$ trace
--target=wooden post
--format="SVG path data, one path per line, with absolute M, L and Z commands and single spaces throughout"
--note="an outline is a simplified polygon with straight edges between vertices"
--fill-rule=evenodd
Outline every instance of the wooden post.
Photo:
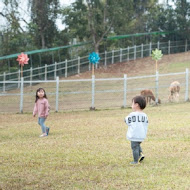
M 157 62 L 158 62 L 156 59 L 156 73 L 158 70 Z
M 94 76 L 94 64 L 92 64 L 92 76 Z
M 23 66 L 21 64 L 21 79 L 23 76 Z

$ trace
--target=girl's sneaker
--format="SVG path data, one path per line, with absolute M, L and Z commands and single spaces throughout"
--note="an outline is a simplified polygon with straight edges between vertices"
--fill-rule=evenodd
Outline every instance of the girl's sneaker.
M 38 137 L 46 137 L 47 135 L 48 134 L 43 134 Z
M 130 165 L 138 165 L 139 163 L 140 162 L 136 162 L 132 161 L 134 162 L 130 162 Z
M 46 130 L 47 136 L 49 133 L 50 127 L 49 129 L 49 126 Z

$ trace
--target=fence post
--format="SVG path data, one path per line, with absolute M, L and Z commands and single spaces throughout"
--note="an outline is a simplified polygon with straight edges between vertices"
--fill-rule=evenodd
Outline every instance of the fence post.
M 106 68 L 107 66 L 107 51 L 105 51 L 105 57 L 104 64 Z
M 185 97 L 185 101 L 188 101 L 189 99 L 189 92 L 188 94 L 189 90 L 189 83 L 188 85 L 189 81 L 188 83 L 189 79 L 189 70 L 190 69 L 186 68 L 186 81 L 185 85 L 186 83 Z
M 47 64 L 45 64 L 45 75 L 44 78 L 46 82 L 47 79 Z
M 170 54 L 170 39 L 168 42 L 168 54 Z
M 55 62 L 54 73 L 54 78 L 56 81 L 57 73 L 57 62 Z
M 114 50 L 112 50 L 112 65 L 114 62 Z
M 21 77 L 21 81 L 19 82 L 21 82 L 20 89 L 20 113 L 23 113 L 23 91 L 24 83 L 23 85 L 24 81 L 24 79 L 25 78 Z
M 56 112 L 58 112 L 59 98 L 59 76 L 57 76 L 56 79 Z
M 6 73 L 4 71 L 3 76 L 3 82 L 4 80 L 3 87 L 3 92 L 5 92 L 6 86 L 5 85 L 6 77 Z
M 90 110 L 95 110 L 94 104 L 95 100 L 95 75 L 92 75 L 92 101 L 91 105 Z
M 20 68 L 18 71 L 18 81 L 21 81 L 20 80 Z M 18 82 L 18 88 L 20 88 L 20 83 Z
M 120 62 L 122 62 L 122 48 L 120 48 Z
M 136 60 L 136 45 L 134 45 L 134 60 Z
M 39 81 L 41 76 L 40 75 L 40 68 L 38 64 L 38 77 Z
M 123 108 L 126 108 L 127 92 L 127 74 L 124 74 L 124 95 Z
M 185 41 L 185 52 L 187 52 L 187 38 Z
M 80 72 L 80 57 L 78 55 L 78 75 Z
M 149 56 L 151 56 L 152 48 L 152 43 L 150 41 L 149 48 Z
M 68 63 L 66 58 L 65 63 L 65 78 L 67 78 L 67 73 Z
M 158 40 L 157 45 L 157 49 L 161 48 L 160 47 L 160 42 Z
M 143 44 L 141 44 L 141 58 L 143 58 Z
M 91 69 L 91 64 L 89 60 L 89 72 Z
M 129 45 L 127 49 L 128 49 L 127 57 L 127 61 L 129 61 Z
M 30 68 L 30 86 L 32 86 L 33 75 L 33 71 L 31 66 Z
M 159 80 L 159 74 L 157 70 L 156 72 L 156 82 L 155 80 L 156 84 L 155 89 L 156 100 L 156 104 L 158 104 L 158 94 Z

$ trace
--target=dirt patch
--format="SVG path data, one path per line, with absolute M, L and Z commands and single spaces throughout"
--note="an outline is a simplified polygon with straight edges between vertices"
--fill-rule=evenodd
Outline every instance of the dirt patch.
M 124 62 L 112 64 L 106 67 L 100 62 L 99 68 L 95 70 L 95 74 L 96 78 L 104 78 L 119 77 L 123 77 L 124 74 L 127 74 L 127 76 L 131 76 L 148 75 L 155 74 L 155 63 L 150 56 L 146 58 L 140 58 L 134 61 L 132 60 L 128 62 Z M 186 52 L 184 53 L 172 54 L 168 55 L 164 55 L 161 61 L 158 62 L 158 65 L 161 73 L 163 70 L 165 74 L 166 73 L 170 64 L 176 63 L 179 62 L 185 62 L 190 61 L 190 52 Z M 68 77 L 68 79 L 80 79 L 91 78 L 92 73 L 90 72 L 92 71 L 87 71 L 87 72 Z

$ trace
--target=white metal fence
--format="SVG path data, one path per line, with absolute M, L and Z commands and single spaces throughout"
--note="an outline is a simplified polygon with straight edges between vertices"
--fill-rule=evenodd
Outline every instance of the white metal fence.
M 116 50 L 100 53 L 100 66 L 106 66 L 114 63 L 128 61 L 150 56 L 152 51 L 156 48 L 161 49 L 164 54 L 169 54 L 181 52 L 185 52 L 189 50 L 189 44 L 187 40 L 183 41 L 177 41 L 159 42 L 155 43 L 143 44 Z M 65 60 L 65 61 L 49 65 L 45 65 L 41 67 L 33 68 L 28 69 L 23 71 L 23 76 L 25 81 L 32 81 L 27 84 L 31 85 L 30 86 L 34 83 L 31 82 L 35 80 L 45 80 L 53 79 L 55 80 L 57 76 L 61 76 L 66 78 L 72 75 L 81 73 L 91 69 L 91 64 L 89 63 L 88 56 L 83 57 L 78 57 L 77 59 L 69 60 Z M 8 73 L 4 72 L 4 73 L 0 75 L 0 81 L 3 81 L 3 83 L 0 83 L 0 91 L 4 92 L 11 89 L 16 88 L 20 88 L 20 83 L 6 83 L 6 81 L 20 81 L 20 69 L 16 72 Z M 96 69 L 98 66 L 96 64 Z
M 14 84 L 21 87 L 17 89 L 7 91 L 0 93 L 0 112 L 31 112 L 33 109 L 35 97 L 35 93 L 37 88 L 42 87 L 45 89 L 51 106 L 51 111 L 76 110 L 80 109 L 87 110 L 91 108 L 102 109 L 120 107 L 127 107 L 131 105 L 131 100 L 135 95 L 139 95 L 141 90 L 148 89 L 152 89 L 155 95 L 156 100 L 161 99 L 162 103 L 168 103 L 168 96 L 170 95 L 169 88 L 171 82 L 175 81 L 179 81 L 181 85 L 180 94 L 180 102 L 189 100 L 189 71 L 187 68 L 185 72 L 161 74 L 157 73 L 155 75 L 128 77 L 125 74 L 123 78 L 112 78 L 96 79 L 93 75 L 92 79 L 72 80 L 59 80 L 59 76 L 54 80 L 27 81 L 23 78 L 19 81 L 0 81 L 0 84 L 5 83 L 6 85 L 10 84 Z

